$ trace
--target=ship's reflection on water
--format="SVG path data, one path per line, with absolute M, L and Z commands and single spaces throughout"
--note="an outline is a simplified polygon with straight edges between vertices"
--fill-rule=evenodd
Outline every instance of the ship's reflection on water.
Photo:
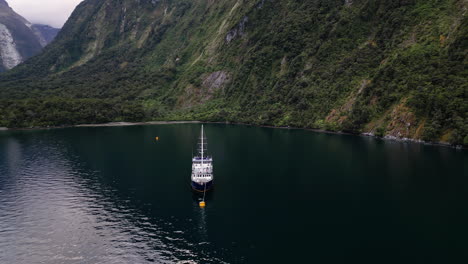
M 193 191 L 192 190 L 193 206 L 194 215 L 197 215 L 198 228 L 197 229 L 200 237 L 201 243 L 208 243 L 208 238 L 207 215 L 207 210 L 211 210 L 211 201 L 213 201 L 214 193 L 214 189 L 204 193 Z M 202 200 L 206 202 L 206 207 L 201 208 L 199 204 Z

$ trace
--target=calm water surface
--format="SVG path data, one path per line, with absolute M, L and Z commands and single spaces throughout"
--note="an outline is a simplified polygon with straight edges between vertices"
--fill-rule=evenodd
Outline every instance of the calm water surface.
M 33 131 L 0 132 L 0 263 L 181 263 L 188 260 L 198 263 L 464 263 L 468 257 L 468 152 L 448 148 L 384 141 L 363 137 L 323 134 L 299 130 L 288 130 L 226 125 L 206 125 L 210 153 L 214 156 L 215 190 L 209 195 L 206 209 L 200 209 L 197 204 L 199 197 L 192 194 L 190 188 L 191 154 L 201 127 L 197 124 L 121 127 L 79 128 Z

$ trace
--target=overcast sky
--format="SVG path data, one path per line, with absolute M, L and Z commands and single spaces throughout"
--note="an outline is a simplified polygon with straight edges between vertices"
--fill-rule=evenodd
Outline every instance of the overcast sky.
M 32 23 L 37 23 L 51 25 L 51 26 L 61 28 L 68 18 L 74 9 L 82 0 L 6 0 L 13 9 L 19 14 L 25 18 Z

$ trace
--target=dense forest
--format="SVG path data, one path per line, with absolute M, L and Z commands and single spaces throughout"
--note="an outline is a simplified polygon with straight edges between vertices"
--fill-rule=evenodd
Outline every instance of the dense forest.
M 468 69 L 467 65 L 468 27 L 466 0 L 410 0 L 388 1 L 354 0 L 224 0 L 220 1 L 204 0 L 144 0 L 136 1 L 86 0 L 79 5 L 55 40 L 39 55 L 10 71 L 0 75 L 0 126 L 9 127 L 55 126 L 116 121 L 189 120 L 243 122 L 252 124 L 312 128 L 418 139 L 468 145 Z

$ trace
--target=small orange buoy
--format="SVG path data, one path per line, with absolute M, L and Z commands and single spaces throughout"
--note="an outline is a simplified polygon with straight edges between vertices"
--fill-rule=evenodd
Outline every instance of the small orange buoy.
M 159 141 L 159 137 L 155 137 L 155 140 L 158 141 Z
M 199 204 L 200 207 L 203 208 L 207 205 L 206 204 L 204 201 L 201 201 Z

